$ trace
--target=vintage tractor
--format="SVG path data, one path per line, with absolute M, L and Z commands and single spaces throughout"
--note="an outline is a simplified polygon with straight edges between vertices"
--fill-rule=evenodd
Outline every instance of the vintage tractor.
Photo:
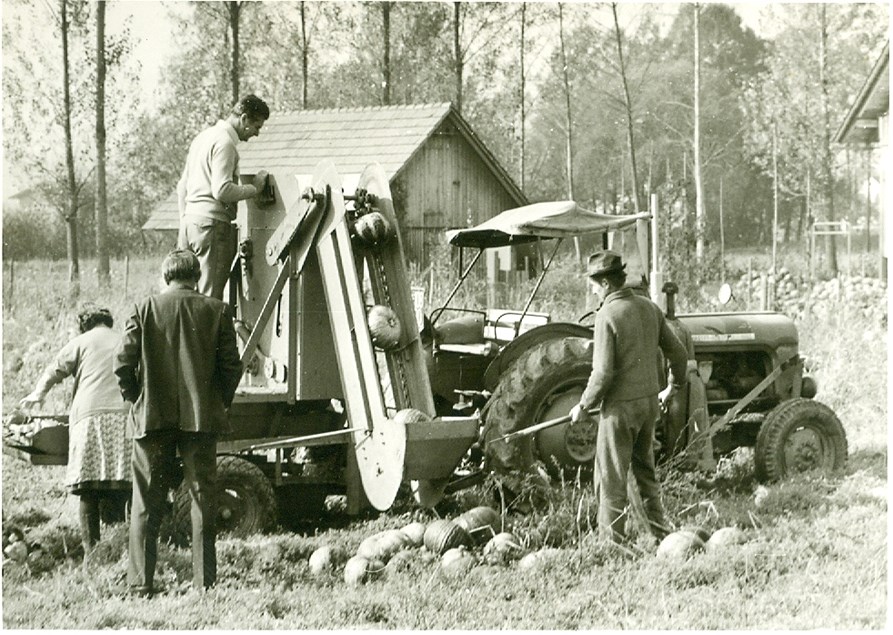
M 631 268 L 628 283 L 648 293 L 649 282 L 661 279 L 647 264 L 658 260 L 648 241 L 651 215 L 615 216 L 597 214 L 580 208 L 572 200 L 534 204 L 504 212 L 476 227 L 449 232 L 449 241 L 454 246 L 479 250 L 442 307 L 433 311 L 425 333 L 431 342 L 430 376 L 439 413 L 473 404 L 482 408 L 483 427 L 481 444 L 489 469 L 504 473 L 531 471 L 538 464 L 553 472 L 591 466 L 596 444 L 594 427 L 569 424 L 566 415 L 578 401 L 591 370 L 591 313 L 580 323 L 551 321 L 548 315 L 528 311 L 563 239 L 589 235 L 603 236 L 602 245 L 622 249 Z M 669 403 L 656 432 L 659 458 L 684 457 L 683 464 L 710 469 L 717 458 L 745 445 L 754 448 L 756 475 L 765 481 L 808 469 L 839 470 L 847 458 L 845 430 L 831 409 L 814 399 L 818 389 L 815 380 L 805 375 L 794 321 L 778 312 L 759 312 L 674 315 L 676 285 L 669 283 L 658 288 L 652 283 L 652 293 L 662 290 L 666 295 L 655 299 L 665 305 L 671 325 L 689 349 L 689 387 Z M 450 307 L 450 302 L 484 250 L 550 239 L 556 243 L 524 308 L 515 310 Z

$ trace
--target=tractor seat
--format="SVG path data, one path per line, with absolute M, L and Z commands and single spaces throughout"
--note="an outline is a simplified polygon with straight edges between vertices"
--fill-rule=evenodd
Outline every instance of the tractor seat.
M 448 344 L 479 344 L 484 342 L 484 317 L 481 313 L 452 319 L 434 327 L 434 340 L 439 345 Z

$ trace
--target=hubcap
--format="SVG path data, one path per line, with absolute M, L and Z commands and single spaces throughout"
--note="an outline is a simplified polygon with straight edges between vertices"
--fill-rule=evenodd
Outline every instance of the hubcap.
M 239 523 L 244 513 L 245 503 L 237 490 L 227 488 L 218 492 L 218 530 L 225 531 L 234 529 Z
M 557 467 L 574 467 L 578 464 L 593 460 L 595 453 L 595 444 L 599 417 L 595 415 L 588 420 L 577 424 L 564 423 L 541 431 L 535 435 L 535 445 L 538 455 L 550 469 Z M 584 387 L 575 379 L 557 387 L 543 403 L 536 415 L 535 422 L 541 422 L 565 416 L 578 403 Z
M 802 472 L 815 469 L 830 470 L 833 466 L 833 454 L 828 444 L 819 430 L 808 424 L 794 429 L 789 435 L 784 444 L 784 459 L 787 470 L 794 472 Z

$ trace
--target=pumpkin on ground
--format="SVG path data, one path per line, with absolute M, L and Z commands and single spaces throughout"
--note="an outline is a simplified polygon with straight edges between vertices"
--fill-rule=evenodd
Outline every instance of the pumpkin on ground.
M 698 535 L 692 531 L 680 530 L 667 535 L 661 542 L 657 548 L 657 556 L 674 559 L 685 559 L 704 549 L 704 543 Z
M 715 531 L 705 543 L 706 550 L 711 552 L 722 550 L 730 546 L 742 544 L 747 540 L 746 534 L 739 527 L 724 527 Z
M 522 570 L 530 570 L 535 569 L 556 558 L 562 551 L 556 548 L 545 548 L 530 553 L 524 556 L 518 563 L 518 568 Z
M 465 574 L 473 568 L 477 562 L 475 556 L 463 546 L 446 550 L 441 559 L 441 570 L 446 574 L 453 577 L 458 577 Z
M 397 553 L 392 556 L 385 566 L 386 571 L 390 574 L 408 570 L 415 557 L 416 552 L 405 550 Z
M 469 535 L 461 526 L 450 520 L 445 519 L 441 519 L 432 522 L 427 528 L 424 535 L 424 544 L 427 549 L 435 554 L 442 555 L 449 549 L 461 546 L 470 546 L 472 541 Z
M 502 531 L 502 519 L 499 513 L 495 509 L 485 506 L 479 506 L 465 512 L 458 517 L 455 522 L 461 527 L 467 531 L 477 543 L 484 544 L 496 535 Z
M 503 532 L 496 535 L 487 542 L 483 549 L 483 554 L 488 562 L 503 563 L 522 557 L 524 553 L 524 549 L 517 538 L 511 533 L 507 532 Z
M 385 530 L 367 538 L 362 541 L 357 551 L 357 555 L 365 557 L 371 560 L 381 560 L 386 562 L 396 553 L 411 546 L 410 538 L 400 530 Z
M 402 332 L 402 326 L 396 313 L 389 307 L 382 305 L 374 305 L 370 310 L 367 316 L 367 322 L 373 345 L 382 350 L 387 351 L 396 348 L 399 342 Z
M 423 545 L 426 525 L 420 522 L 412 522 L 402 528 L 401 531 L 409 538 L 410 542 L 413 547 L 419 547 Z
M 335 563 L 335 553 L 332 547 L 327 544 L 316 549 L 309 558 L 309 566 L 311 573 L 315 576 L 321 575 L 334 569 Z
M 384 572 L 385 567 L 385 563 L 380 560 L 370 559 L 357 555 L 349 559 L 345 565 L 344 572 L 344 579 L 347 584 L 351 586 L 358 586 L 367 582 Z
M 354 556 L 346 562 L 344 570 L 344 579 L 347 584 L 351 586 L 358 586 L 365 583 L 369 578 L 369 572 L 368 570 L 370 561 L 366 558 L 361 556 Z

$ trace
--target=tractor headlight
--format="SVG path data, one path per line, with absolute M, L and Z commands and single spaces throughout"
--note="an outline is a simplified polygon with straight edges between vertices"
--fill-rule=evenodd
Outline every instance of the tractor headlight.
M 803 376 L 801 384 L 801 397 L 808 398 L 814 398 L 817 393 L 817 384 L 816 380 L 808 376 Z

